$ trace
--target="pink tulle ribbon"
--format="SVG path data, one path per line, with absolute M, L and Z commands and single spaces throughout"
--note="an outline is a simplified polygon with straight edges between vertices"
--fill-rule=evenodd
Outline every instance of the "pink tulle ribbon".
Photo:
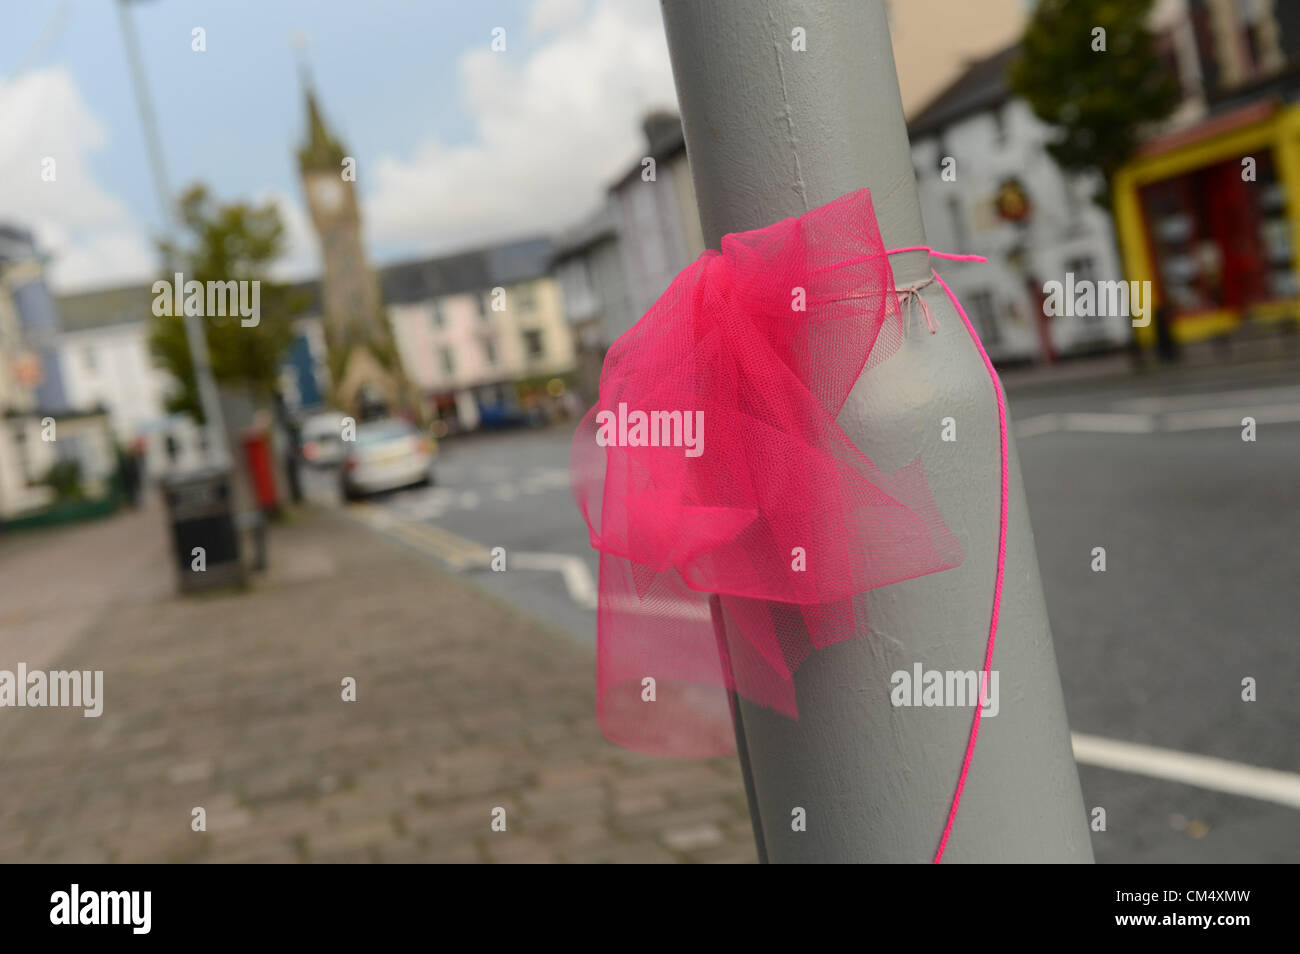
M 886 474 L 851 442 L 835 420 L 857 379 L 898 350 L 905 330 L 900 301 L 867 190 L 860 190 L 805 214 L 756 231 L 724 236 L 721 252 L 707 251 L 682 273 L 642 319 L 609 348 L 596 404 L 577 428 L 571 456 L 574 496 L 600 557 L 597 689 L 599 723 L 608 739 L 631 749 L 667 756 L 706 756 L 734 752 L 730 693 L 796 718 L 793 674 L 810 652 L 849 637 L 859 628 L 853 598 L 868 590 L 953 567 L 962 562 L 961 546 L 941 520 L 919 460 Z

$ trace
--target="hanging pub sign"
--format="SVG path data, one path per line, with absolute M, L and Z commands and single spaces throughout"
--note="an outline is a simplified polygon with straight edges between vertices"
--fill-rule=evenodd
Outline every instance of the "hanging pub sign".
M 997 216 L 1002 220 L 1017 223 L 1027 221 L 1032 212 L 1032 205 L 1026 190 L 1018 178 L 1012 176 L 1002 181 L 997 190 L 994 199 L 994 205 Z

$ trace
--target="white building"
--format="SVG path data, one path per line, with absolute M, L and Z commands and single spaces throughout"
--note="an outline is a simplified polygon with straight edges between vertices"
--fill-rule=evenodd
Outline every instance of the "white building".
M 166 412 L 166 399 L 175 386 L 168 373 L 157 366 L 149 350 L 148 339 L 152 314 L 152 294 L 148 286 L 133 285 L 62 296 L 57 301 L 62 327 L 56 342 L 63 383 L 69 407 L 82 412 L 101 407 L 108 412 L 116 439 L 124 446 L 143 439 L 146 473 L 156 475 L 175 465 L 187 466 L 200 461 L 200 432 L 188 416 Z
M 910 121 L 909 128 L 919 196 L 929 244 L 939 251 L 985 255 L 988 263 L 941 263 L 937 264 L 962 302 L 994 361 L 1043 359 L 1050 352 L 1059 355 L 1115 348 L 1130 340 L 1128 318 L 1045 317 L 1043 308 L 1044 284 L 1073 274 L 1075 282 L 1123 279 L 1110 216 L 1091 200 L 1097 181 L 1089 176 L 1066 175 L 1043 147 L 1052 133 L 1025 102 L 1012 96 L 1006 73 L 1017 51 L 1013 47 L 975 63 Z
M 0 273 L 0 522 L 49 504 L 54 499 L 51 489 L 38 482 L 54 461 L 53 447 L 41 441 L 40 420 L 32 414 L 35 409 L 35 386 L 39 364 L 24 346 L 17 310 L 7 284 Z
M 638 321 L 683 270 L 703 252 L 704 245 L 682 127 L 676 114 L 657 112 L 646 117 L 643 126 L 646 137 L 646 151 L 609 190 L 609 205 L 617 233 L 627 291 L 625 310 L 611 312 L 606 323 L 611 342 Z
M 610 187 L 603 205 L 559 235 L 553 265 L 563 294 L 566 319 L 573 328 L 577 344 L 579 388 L 585 401 L 595 401 L 603 357 L 612 343 L 636 323 L 672 283 L 676 276 L 705 250 L 681 122 L 674 113 L 653 112 L 644 119 L 645 151 Z

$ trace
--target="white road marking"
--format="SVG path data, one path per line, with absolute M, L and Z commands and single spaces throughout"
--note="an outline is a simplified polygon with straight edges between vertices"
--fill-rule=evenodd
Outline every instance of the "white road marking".
M 1257 424 L 1287 423 L 1300 421 L 1300 405 L 1270 405 L 1264 406 L 1211 409 L 1170 413 L 1165 418 L 1165 427 L 1171 431 L 1220 428 L 1240 428 L 1244 417 L 1253 417 Z
M 1111 406 L 1116 410 L 1151 413 L 1206 409 L 1207 405 L 1233 403 L 1238 405 L 1268 402 L 1275 404 L 1288 403 L 1292 405 L 1300 404 L 1300 386 L 1279 386 L 1276 387 L 1236 390 L 1206 394 L 1189 394 L 1170 396 L 1147 397 L 1117 401 Z
M 692 602 L 677 600 L 667 601 L 658 599 L 650 606 L 633 597 L 617 601 L 610 599 L 608 603 L 609 608 L 616 612 L 626 612 L 634 615 L 651 613 L 655 616 L 703 622 L 712 620 L 712 614 L 708 606 L 704 601 Z
M 1049 413 L 1015 421 L 1013 425 L 1017 438 L 1024 439 L 1061 430 L 1061 420 L 1060 415 Z
M 1110 433 L 1152 433 L 1156 428 L 1155 418 L 1147 414 L 1072 412 L 1063 415 L 1063 428 L 1068 431 Z
M 1024 439 L 1056 432 L 1131 434 L 1147 434 L 1161 432 L 1178 432 L 1204 429 L 1239 428 L 1244 417 L 1253 417 L 1258 425 L 1300 422 L 1300 405 L 1280 404 L 1249 407 L 1214 408 L 1169 412 L 1161 415 L 1140 413 L 1084 412 L 1038 415 L 1013 422 L 1016 438 Z
M 1226 760 L 1072 732 L 1073 753 L 1078 763 L 1186 784 L 1210 790 L 1272 802 L 1300 810 L 1300 774 L 1258 767 Z
M 513 553 L 508 558 L 507 566 L 522 569 L 545 570 L 557 571 L 561 573 L 570 596 L 578 605 L 593 610 L 597 604 L 596 585 L 586 564 L 580 557 L 564 554 L 542 553 Z

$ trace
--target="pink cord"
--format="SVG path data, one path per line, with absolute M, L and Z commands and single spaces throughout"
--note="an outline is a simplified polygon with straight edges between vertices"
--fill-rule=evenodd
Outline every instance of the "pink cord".
M 976 702 L 972 724 L 960 774 L 952 801 L 948 817 L 933 863 L 940 863 L 956 818 L 978 735 L 997 632 L 1006 556 L 1007 521 L 1009 496 L 1009 464 L 1006 403 L 996 372 L 968 316 L 947 283 L 932 268 L 932 274 L 947 294 L 956 311 L 963 321 L 983 361 L 992 383 L 998 407 L 1000 442 L 1001 487 L 998 558 L 989 632 L 981 680 L 981 692 Z M 896 254 L 913 251 L 928 251 L 932 256 L 957 261 L 987 261 L 980 255 L 955 255 L 936 252 L 928 247 L 910 247 L 892 250 L 886 254 Z

